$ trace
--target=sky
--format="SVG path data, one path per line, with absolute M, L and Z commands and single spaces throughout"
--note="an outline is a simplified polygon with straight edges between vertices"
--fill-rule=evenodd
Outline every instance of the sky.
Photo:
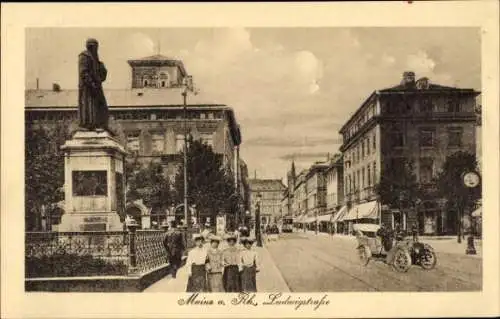
M 126 61 L 159 53 L 182 60 L 188 73 L 192 75 L 201 95 L 232 107 L 242 130 L 241 156 L 247 163 L 251 177 L 284 179 L 293 159 L 298 170 L 305 169 L 316 161 L 325 160 L 328 153 L 337 153 L 340 143 L 339 129 L 374 90 L 399 85 L 403 71 L 414 71 L 417 78 L 428 77 L 431 83 L 481 90 L 481 53 L 480 32 L 478 28 L 337 28 L 290 28 L 169 28 L 155 29 L 123 28 L 46 28 L 26 29 L 26 89 L 35 88 L 38 77 L 40 88 L 50 88 L 55 81 L 64 89 L 77 89 L 77 56 L 83 50 L 87 37 L 94 37 L 100 41 L 99 56 L 108 69 L 108 76 L 103 89 L 130 89 L 130 68 Z

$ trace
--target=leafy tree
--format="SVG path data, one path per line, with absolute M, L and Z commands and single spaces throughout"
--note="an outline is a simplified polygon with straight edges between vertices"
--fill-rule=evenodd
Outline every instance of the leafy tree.
M 424 192 L 417 180 L 414 170 L 413 161 L 404 159 L 397 164 L 385 169 L 382 175 L 381 181 L 375 186 L 375 192 L 378 196 L 382 204 L 392 207 L 399 207 L 402 200 L 407 206 L 414 207 L 416 202 L 425 196 Z
M 211 147 L 198 141 L 190 141 L 187 156 L 188 205 L 196 204 L 196 208 L 199 212 L 208 214 L 214 220 L 219 211 L 224 211 L 228 213 L 235 212 L 237 206 L 238 198 L 235 194 L 233 177 L 227 171 L 223 166 L 223 160 L 221 155 L 214 153 Z M 184 166 L 181 164 L 175 178 L 176 201 L 183 204 L 184 196 Z
M 126 165 L 127 191 L 127 201 L 131 202 L 142 198 L 144 204 L 152 209 L 152 214 L 163 214 L 172 202 L 171 189 L 168 178 L 165 176 L 163 167 L 160 163 L 151 162 L 145 166 L 142 166 L 136 159 Z
M 69 131 L 70 122 L 66 121 L 52 127 L 40 125 L 25 124 L 25 193 L 26 197 L 25 202 L 25 223 L 27 231 L 40 230 L 41 211 L 45 208 L 48 215 L 55 208 L 55 204 L 64 199 L 63 184 L 64 186 L 64 158 L 63 153 L 60 148 L 70 136 Z
M 437 181 L 437 186 L 439 194 L 442 198 L 446 199 L 449 207 L 454 209 L 457 213 L 458 233 L 457 241 L 461 243 L 462 227 L 462 218 L 465 212 L 471 214 L 477 201 L 481 198 L 481 185 L 472 189 L 464 186 L 463 177 L 464 173 L 472 171 L 477 171 L 477 161 L 475 155 L 467 152 L 459 151 L 448 156 L 443 166 L 442 171 L 438 174 Z

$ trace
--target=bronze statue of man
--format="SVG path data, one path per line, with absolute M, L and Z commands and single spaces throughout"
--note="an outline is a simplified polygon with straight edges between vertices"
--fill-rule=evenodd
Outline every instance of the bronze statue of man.
M 99 60 L 98 53 L 98 41 L 95 39 L 88 39 L 86 42 L 86 50 L 79 54 L 79 86 L 78 105 L 79 127 L 89 130 L 95 130 L 99 129 L 108 130 L 108 109 L 102 86 L 102 82 L 106 81 L 107 71 L 103 63 Z

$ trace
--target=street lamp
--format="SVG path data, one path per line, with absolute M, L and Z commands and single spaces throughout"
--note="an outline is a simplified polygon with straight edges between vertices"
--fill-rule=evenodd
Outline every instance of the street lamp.
M 256 207 L 256 214 L 255 229 L 255 233 L 257 244 L 258 247 L 262 247 L 261 231 L 260 229 L 261 225 L 260 216 L 260 210 L 261 200 L 262 196 L 261 193 L 257 193 L 256 198 L 257 196 Z
M 183 123 L 184 129 L 184 150 L 183 154 L 184 166 L 184 220 L 186 221 L 186 225 L 189 229 L 191 222 L 188 216 L 188 193 L 187 170 L 187 137 L 188 133 L 187 124 L 187 95 L 188 91 L 192 92 L 192 93 L 196 94 L 193 83 L 192 76 L 186 76 L 183 80 L 182 87 L 183 85 L 182 97 L 183 95 L 183 108 L 184 116 L 183 114 L 184 119 Z

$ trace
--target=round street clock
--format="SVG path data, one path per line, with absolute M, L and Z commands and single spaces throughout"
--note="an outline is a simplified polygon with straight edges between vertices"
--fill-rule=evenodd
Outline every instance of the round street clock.
M 464 184 L 466 187 L 473 188 L 478 186 L 480 182 L 480 177 L 478 173 L 476 172 L 471 171 L 464 174 L 463 179 Z

